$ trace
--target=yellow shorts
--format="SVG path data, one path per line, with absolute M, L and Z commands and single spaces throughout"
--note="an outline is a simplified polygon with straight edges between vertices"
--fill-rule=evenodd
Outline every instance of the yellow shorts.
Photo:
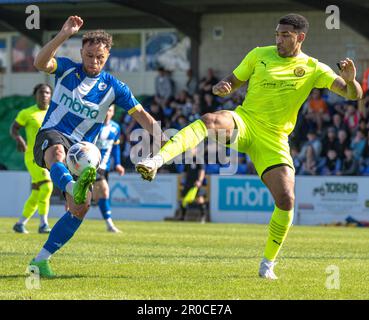
M 37 165 L 33 157 L 31 158 L 25 158 L 25 164 L 27 169 L 30 174 L 32 179 L 32 183 L 35 183 L 46 180 L 51 180 L 50 175 L 48 170 L 40 167 Z
M 288 141 L 288 136 L 279 135 L 264 129 L 262 124 L 252 121 L 245 113 L 241 107 L 237 107 L 235 111 L 230 111 L 237 126 L 237 135 L 233 137 L 230 145 L 228 146 L 242 153 L 247 153 L 252 161 L 259 176 L 261 177 L 265 170 L 271 167 L 283 164 L 287 165 L 294 170 L 293 161 L 290 152 Z

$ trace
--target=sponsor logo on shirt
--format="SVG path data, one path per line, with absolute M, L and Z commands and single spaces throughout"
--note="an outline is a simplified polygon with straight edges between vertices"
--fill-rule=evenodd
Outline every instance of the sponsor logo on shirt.
M 75 113 L 79 114 L 87 118 L 94 119 L 96 119 L 99 114 L 99 110 L 94 110 L 91 108 L 87 106 L 80 103 L 79 102 L 76 98 L 74 100 L 66 95 L 67 94 L 63 94 L 60 99 L 59 103 L 64 105 L 65 106 L 66 106 Z

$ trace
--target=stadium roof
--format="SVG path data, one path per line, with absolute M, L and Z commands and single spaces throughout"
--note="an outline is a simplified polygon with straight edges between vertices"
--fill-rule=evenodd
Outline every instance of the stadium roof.
M 79 15 L 85 20 L 85 29 L 94 29 L 103 27 L 105 29 L 132 29 L 151 28 L 174 27 L 191 37 L 192 40 L 199 42 L 200 38 L 200 19 L 202 14 L 221 13 L 262 12 L 283 11 L 288 12 L 314 10 L 323 10 L 332 3 L 327 0 L 202 0 L 117 0 L 107 1 L 87 0 L 41 1 L 0 0 L 0 31 L 19 31 L 41 45 L 43 38 L 43 31 L 50 30 L 59 30 L 68 15 Z M 334 4 L 339 6 L 341 19 L 359 33 L 369 39 L 369 0 L 336 0 Z M 40 8 L 41 18 L 41 30 L 27 30 L 25 26 L 26 13 L 24 8 L 32 3 Z

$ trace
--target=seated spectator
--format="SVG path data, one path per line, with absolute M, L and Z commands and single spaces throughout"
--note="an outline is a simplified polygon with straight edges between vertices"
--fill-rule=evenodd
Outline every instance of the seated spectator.
M 158 74 L 155 79 L 155 94 L 159 102 L 159 105 L 163 106 L 167 104 L 174 94 L 173 81 L 170 77 L 170 75 L 163 67 L 159 67 L 161 68 L 158 68 Z
M 360 160 L 361 156 L 362 157 L 364 149 L 366 144 L 366 140 L 364 135 L 363 134 L 359 129 L 351 143 L 350 147 L 353 151 L 353 155 L 355 159 Z
M 345 155 L 344 152 L 345 149 L 350 147 L 350 143 L 348 137 L 347 131 L 342 129 L 338 131 L 338 136 L 337 151 L 338 157 L 343 160 Z
M 337 172 L 337 175 L 351 176 L 355 176 L 359 174 L 359 161 L 353 157 L 353 152 L 350 148 L 346 148 L 345 151 L 345 157 L 342 163 L 342 165 L 341 170 Z
M 341 171 L 342 163 L 342 161 L 338 158 L 336 150 L 331 149 L 327 151 L 327 156 L 328 157 L 324 158 L 322 165 L 321 163 L 322 168 L 321 173 L 324 175 L 334 175 L 338 174 L 336 173 Z
M 358 129 L 360 118 L 361 120 L 361 116 L 359 112 L 356 107 L 352 104 L 345 104 L 346 110 L 344 118 L 344 122 L 348 128 L 350 133 L 350 134 L 354 134 L 354 132 Z
M 193 74 L 192 69 L 188 69 L 186 75 L 187 75 L 186 88 L 187 91 L 190 96 L 193 96 L 198 90 L 198 83 L 195 76 Z
M 160 106 L 160 105 L 155 102 L 152 102 L 150 106 L 149 111 L 148 111 L 153 118 L 157 121 L 160 121 L 163 126 L 165 120 L 165 116 L 163 110 Z
M 306 146 L 305 151 L 304 159 L 301 166 L 299 174 L 304 175 L 315 175 L 319 174 L 318 169 L 318 161 L 319 161 L 318 157 L 317 157 L 313 147 L 310 143 L 309 145 Z
M 319 135 L 320 135 L 322 131 L 324 123 L 328 123 L 330 121 L 330 117 L 327 104 L 326 103 L 322 98 L 321 95 L 321 91 L 316 88 L 312 90 L 310 97 L 308 101 L 308 110 L 306 116 L 305 114 L 306 119 L 312 121 L 314 124 L 316 128 L 318 136 Z
M 326 135 L 322 140 L 322 148 L 321 157 L 326 157 L 327 155 L 328 150 L 332 149 L 338 151 L 338 141 L 336 135 L 336 131 L 334 127 L 330 127 L 327 129 L 327 133 Z
M 201 115 L 203 115 L 207 113 L 212 113 L 216 111 L 217 111 L 217 104 L 215 100 L 213 95 L 209 93 L 204 94 L 204 98 L 201 107 Z
M 343 130 L 348 131 L 348 129 L 346 125 L 343 121 L 343 118 L 339 113 L 335 113 L 332 117 L 332 126 L 336 131 L 337 134 L 339 130 Z
M 215 76 L 214 71 L 212 68 L 209 68 L 207 72 L 207 73 L 206 77 L 202 78 L 199 85 L 200 93 L 201 96 L 203 96 L 207 93 L 211 94 L 212 96 L 212 87 L 219 81 L 217 77 Z
M 306 151 L 308 147 L 308 146 L 312 146 L 314 150 L 314 154 L 318 157 L 321 153 L 322 145 L 320 140 L 317 136 L 315 131 L 313 130 L 309 130 L 307 134 L 307 136 L 308 140 L 304 143 L 299 154 L 299 159 L 302 161 L 304 161 L 306 156 Z
M 293 145 L 290 149 L 291 156 L 293 160 L 293 163 L 295 168 L 295 172 L 297 173 L 299 172 L 302 165 L 302 161 L 299 159 L 298 154 L 299 156 L 299 151 L 297 147 Z

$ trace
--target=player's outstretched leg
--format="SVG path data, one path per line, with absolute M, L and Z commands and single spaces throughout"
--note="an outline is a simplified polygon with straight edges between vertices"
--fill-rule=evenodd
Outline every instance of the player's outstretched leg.
M 74 202 L 77 204 L 82 204 L 86 202 L 88 192 L 91 185 L 95 182 L 96 176 L 96 168 L 94 167 L 88 167 L 84 169 L 76 182 L 73 187 L 73 194 Z
M 204 121 L 199 119 L 189 125 L 181 130 L 168 141 L 160 150 L 156 156 L 144 159 L 136 164 L 136 171 L 141 174 L 142 178 L 145 180 L 151 181 L 154 179 L 158 169 L 164 164 L 187 150 L 195 147 L 203 140 L 208 136 L 208 131 Z

